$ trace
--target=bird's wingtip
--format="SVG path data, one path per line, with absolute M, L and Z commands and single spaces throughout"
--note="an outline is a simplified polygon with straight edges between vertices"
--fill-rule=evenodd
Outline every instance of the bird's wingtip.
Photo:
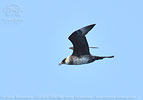
M 92 28 L 97 24 L 91 24 L 89 25 L 87 26 L 91 26 Z
M 94 26 L 97 24 L 90 24 Z

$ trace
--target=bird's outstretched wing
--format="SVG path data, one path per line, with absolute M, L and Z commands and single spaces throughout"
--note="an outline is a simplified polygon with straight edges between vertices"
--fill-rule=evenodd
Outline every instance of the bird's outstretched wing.
M 98 49 L 98 47 L 88 47 L 94 49 Z M 69 47 L 69 49 L 73 50 L 74 48 L 73 47 Z
M 78 30 L 77 30 L 70 35 L 68 39 L 72 42 L 74 50 L 73 48 L 73 54 L 72 55 L 80 56 L 81 55 L 90 55 L 90 53 L 88 43 L 85 36 L 96 24 L 91 24 L 93 25 L 89 25 Z

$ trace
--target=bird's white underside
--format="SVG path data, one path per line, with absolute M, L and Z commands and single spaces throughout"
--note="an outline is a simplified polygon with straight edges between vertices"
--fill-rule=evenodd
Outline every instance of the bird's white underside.
M 72 56 L 68 56 L 65 61 L 65 64 L 70 64 L 68 63 L 72 60 L 75 65 L 86 64 L 88 63 L 89 59 L 88 55 L 87 57 L 80 57 L 80 58 L 76 56 L 72 57 L 74 56 L 70 57 Z M 74 60 L 73 61 L 73 59 L 74 59 Z

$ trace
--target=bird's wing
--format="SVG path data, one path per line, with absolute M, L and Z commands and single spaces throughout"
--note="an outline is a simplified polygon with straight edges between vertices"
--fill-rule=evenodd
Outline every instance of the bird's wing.
M 88 47 L 94 49 L 98 49 L 100 47 Z M 69 49 L 73 50 L 73 47 L 69 47 Z
M 91 24 L 93 25 L 89 25 L 78 30 L 74 32 L 70 35 L 68 39 L 72 42 L 74 50 L 73 48 L 73 54 L 72 55 L 80 56 L 81 55 L 90 55 L 90 53 L 88 43 L 85 36 L 96 24 Z

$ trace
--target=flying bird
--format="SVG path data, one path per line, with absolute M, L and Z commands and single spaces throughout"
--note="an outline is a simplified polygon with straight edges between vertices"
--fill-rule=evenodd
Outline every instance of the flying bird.
M 93 24 L 86 26 L 73 32 L 68 38 L 72 43 L 73 45 L 73 47 L 68 48 L 73 50 L 73 51 L 72 55 L 65 58 L 65 60 L 64 58 L 60 64 L 59 62 L 59 65 L 63 64 L 72 65 L 76 65 L 87 64 L 95 61 L 96 60 L 100 60 L 104 58 L 114 58 L 114 56 L 94 56 L 90 54 L 89 48 L 98 48 L 96 47 L 89 47 L 87 40 L 85 36 L 96 24 Z

